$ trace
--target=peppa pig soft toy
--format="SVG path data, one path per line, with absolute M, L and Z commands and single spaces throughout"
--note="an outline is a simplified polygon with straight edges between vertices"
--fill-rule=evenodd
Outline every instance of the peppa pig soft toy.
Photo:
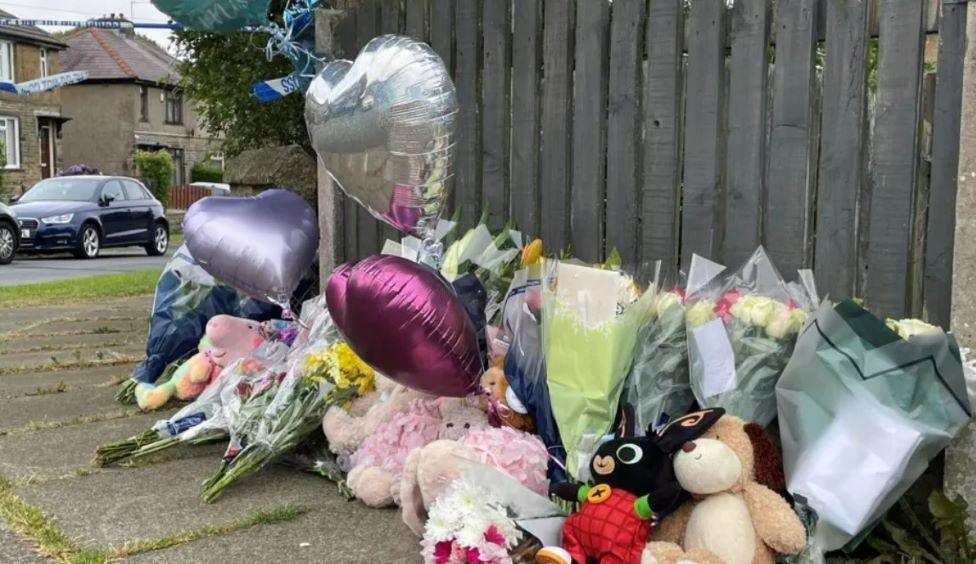
M 269 338 L 273 332 L 287 332 L 275 325 L 265 324 L 248 319 L 224 315 L 217 315 L 209 320 L 204 338 L 201 340 L 198 352 L 177 368 L 170 380 L 160 385 L 153 385 L 141 383 L 136 387 L 136 400 L 141 409 L 147 411 L 156 410 L 163 406 L 174 396 L 181 400 L 189 400 L 198 396 L 204 389 L 218 378 L 223 368 L 248 355 Z

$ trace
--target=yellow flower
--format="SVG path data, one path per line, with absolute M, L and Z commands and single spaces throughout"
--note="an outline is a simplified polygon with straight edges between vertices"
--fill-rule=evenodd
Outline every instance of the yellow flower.
M 536 264 L 540 262 L 542 257 L 543 248 L 542 239 L 535 239 L 523 249 L 521 257 L 521 266 L 524 267 Z
M 790 330 L 792 323 L 792 317 L 789 308 L 784 304 L 777 302 L 773 309 L 772 313 L 769 317 L 768 323 L 765 328 L 768 336 L 773 339 L 781 339 L 790 334 Z
M 897 333 L 903 339 L 907 340 L 916 335 L 936 332 L 940 329 L 932 325 L 917 319 L 904 319 L 900 320 L 888 319 L 886 321 L 887 326 Z
M 716 318 L 714 311 L 715 303 L 707 300 L 703 300 L 696 303 L 687 311 L 686 320 L 689 327 L 693 328 L 704 324 Z
M 761 296 L 745 296 L 740 298 L 730 307 L 730 313 L 743 322 L 762 327 L 767 326 L 770 322 L 777 306 L 786 307 L 770 298 Z
M 332 383 L 339 389 L 355 388 L 360 396 L 372 390 L 374 386 L 374 372 L 372 368 L 358 357 L 346 343 L 339 343 L 330 346 L 325 349 L 311 353 L 305 357 L 304 372 L 305 376 L 314 379 L 323 379 Z

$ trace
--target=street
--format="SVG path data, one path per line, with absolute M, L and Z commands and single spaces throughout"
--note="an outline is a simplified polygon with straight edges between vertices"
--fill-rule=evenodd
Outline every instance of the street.
M 147 256 L 142 248 L 137 247 L 103 250 L 98 258 L 93 260 L 77 259 L 68 254 L 46 255 L 18 255 L 11 264 L 0 266 L 0 286 L 18 285 L 105 274 L 109 274 L 155 268 L 162 269 L 178 246 L 173 244 L 165 256 L 153 257 Z

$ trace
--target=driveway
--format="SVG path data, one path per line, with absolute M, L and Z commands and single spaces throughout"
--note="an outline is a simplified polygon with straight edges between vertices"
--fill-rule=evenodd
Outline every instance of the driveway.
M 36 255 L 32 256 L 18 255 L 11 264 L 0 266 L 0 286 L 18 285 L 56 280 L 157 268 L 161 270 L 179 245 L 172 245 L 165 256 L 153 257 L 147 256 L 144 250 L 138 247 L 103 250 L 98 258 L 91 260 L 73 258 L 70 254 L 46 255 Z

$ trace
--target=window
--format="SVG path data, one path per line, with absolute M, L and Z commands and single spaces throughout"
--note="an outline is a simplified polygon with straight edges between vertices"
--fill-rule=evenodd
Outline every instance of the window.
M 182 109 L 182 96 L 171 91 L 167 91 L 165 95 L 165 121 L 169 124 L 182 124 L 183 120 Z
M 149 94 L 147 86 L 139 86 L 140 120 L 143 121 L 149 121 Z
M 104 185 L 102 189 L 101 198 L 105 199 L 107 198 L 111 198 L 115 201 L 121 201 L 126 199 L 120 182 L 115 180 L 111 180 Z
M 40 49 L 40 77 L 46 77 L 49 75 L 48 58 L 48 52 L 46 48 L 42 47 Z
M 14 63 L 14 56 L 13 43 L 4 40 L 0 40 L 0 80 L 4 81 L 15 82 Z
M 20 168 L 20 150 L 19 127 L 19 122 L 18 118 L 0 116 L 0 143 L 2 143 L 6 159 L 6 163 L 5 168 L 12 169 Z
M 147 199 L 141 187 L 134 181 L 128 180 L 122 181 L 124 188 L 127 200 L 138 200 Z

